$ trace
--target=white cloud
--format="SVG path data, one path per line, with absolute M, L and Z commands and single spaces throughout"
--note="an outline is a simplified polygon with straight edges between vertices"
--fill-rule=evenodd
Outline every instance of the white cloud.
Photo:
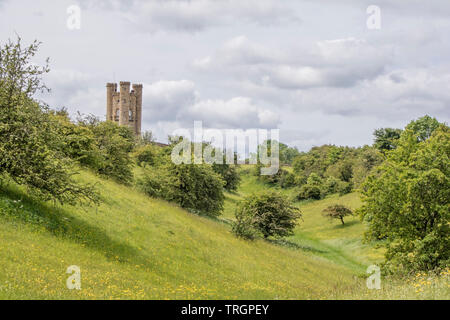
M 186 80 L 181 80 L 179 81 L 161 81 L 151 84 L 144 84 L 143 97 L 143 107 L 146 111 L 144 115 L 144 121 L 153 123 L 159 121 L 175 120 L 180 111 L 195 103 L 198 94 L 195 90 L 195 85 L 192 81 Z
M 194 121 L 199 120 L 203 121 L 205 126 L 213 128 L 276 128 L 279 123 L 279 115 L 272 111 L 256 106 L 250 98 L 244 97 L 235 97 L 229 100 L 209 100 L 199 101 L 182 112 L 180 117 Z

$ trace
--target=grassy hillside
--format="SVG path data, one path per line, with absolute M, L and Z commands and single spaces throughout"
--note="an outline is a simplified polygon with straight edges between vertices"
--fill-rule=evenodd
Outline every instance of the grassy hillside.
M 349 217 L 345 219 L 346 222 L 344 226 L 338 221 L 332 221 L 322 216 L 322 210 L 328 206 L 335 203 L 344 204 L 352 209 L 356 209 L 361 205 L 359 194 L 353 193 L 340 197 L 336 195 L 329 196 L 321 201 L 299 201 L 295 203 L 302 210 L 303 218 L 296 230 L 294 236 L 288 238 L 283 242 L 285 246 L 297 247 L 302 250 L 327 259 L 337 264 L 346 266 L 351 269 L 356 273 L 363 274 L 368 265 L 380 262 L 383 258 L 383 254 L 382 250 L 366 244 L 362 244 L 362 238 L 364 231 L 364 226 L 357 216 Z M 270 187 L 260 182 L 257 177 L 252 175 L 248 167 L 242 170 L 243 177 L 243 181 L 237 193 L 227 194 L 224 217 L 230 220 L 234 219 L 235 204 L 242 198 L 253 193 L 258 192 Z M 292 199 L 295 199 L 295 189 L 289 189 L 287 190 L 278 188 L 278 191 L 287 195 Z
M 294 236 L 282 242 L 253 241 L 249 242 L 234 238 L 226 221 L 231 220 L 236 201 L 244 195 L 265 187 L 249 175 L 244 175 L 243 184 L 237 193 L 227 195 L 225 215 L 219 220 L 199 217 L 166 202 L 149 198 L 131 188 L 101 179 L 88 172 L 83 172 L 79 179 L 85 182 L 98 183 L 103 203 L 98 207 L 63 207 L 30 199 L 24 190 L 11 184 L 0 195 L 0 299 L 306 299 L 380 297 L 391 297 L 384 293 L 368 292 L 360 275 L 364 272 L 366 264 L 379 258 L 378 251 L 361 244 L 360 238 L 363 227 L 356 219 L 350 219 L 344 228 L 321 217 L 320 208 L 333 201 L 343 202 L 355 207 L 359 205 L 357 195 L 299 204 L 304 212 L 304 220 Z M 81 267 L 82 291 L 73 291 L 66 289 L 67 269 L 71 264 Z M 408 284 L 403 297 L 420 297 L 412 283 Z M 433 296 L 442 296 L 448 282 L 439 281 L 438 292 L 424 291 Z M 395 297 L 396 291 L 390 289 L 389 294 Z
M 230 233 L 228 225 L 209 219 L 196 216 L 165 202 L 151 199 L 131 189 L 109 181 L 102 180 L 85 171 L 80 177 L 83 181 L 99 183 L 103 203 L 99 208 L 59 207 L 30 200 L 21 189 L 11 186 L 0 198 L 0 298 L 76 298 L 80 298 L 211 299 L 286 299 L 327 298 L 334 287 L 344 288 L 354 285 L 353 273 L 344 267 L 332 264 L 305 253 L 301 250 L 294 250 L 261 241 L 250 243 L 237 239 Z M 64 284 L 68 276 L 65 272 L 70 265 L 80 265 L 82 273 L 82 291 L 69 291 Z

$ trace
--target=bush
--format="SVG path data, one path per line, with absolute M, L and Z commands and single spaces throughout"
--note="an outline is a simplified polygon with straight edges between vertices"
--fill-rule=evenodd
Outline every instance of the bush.
M 283 196 L 275 192 L 266 192 L 261 194 L 249 196 L 242 201 L 236 212 L 236 221 L 233 226 L 233 231 L 237 236 L 252 240 L 256 235 L 261 234 L 265 239 L 272 236 L 283 237 L 288 236 L 293 234 L 293 230 L 296 225 L 297 219 L 301 218 L 301 213 L 299 209 L 295 207 Z
M 41 81 L 41 77 L 49 71 L 48 66 L 40 67 L 31 62 L 39 47 L 39 43 L 35 42 L 27 48 L 23 48 L 19 37 L 17 43 L 9 42 L 0 49 L 0 173 L 10 176 L 16 183 L 29 187 L 31 192 L 42 200 L 54 200 L 64 203 L 74 204 L 81 201 L 97 201 L 97 196 L 91 187 L 77 184 L 72 177 L 77 173 L 75 163 L 66 157 L 63 151 L 64 143 L 58 132 L 56 122 L 51 116 L 47 106 L 41 104 L 32 98 L 36 92 L 47 89 Z
M 224 182 L 218 174 L 214 172 L 210 166 L 206 165 L 185 164 L 177 165 L 167 162 L 165 165 L 154 167 L 146 170 L 143 178 L 138 180 L 138 185 L 141 190 L 150 196 L 160 198 L 177 203 L 182 207 L 204 215 L 212 216 L 216 216 L 220 215 L 224 204 L 224 197 L 223 190 Z
M 98 149 L 96 138 L 91 130 L 87 127 L 78 125 L 70 121 L 69 115 L 65 109 L 62 109 L 57 111 L 51 112 L 50 116 L 54 119 L 56 131 L 59 136 L 63 141 L 61 150 L 66 156 L 77 161 L 82 165 L 90 168 L 96 171 L 100 169 L 102 161 L 102 157 L 99 147 Z
M 228 191 L 233 191 L 237 190 L 238 187 L 241 180 L 240 176 L 235 165 L 231 165 L 227 164 L 223 163 L 225 164 L 213 164 L 212 167 L 213 171 L 220 175 L 225 182 L 224 188 Z
M 206 165 L 185 164 L 177 165 L 172 164 L 169 166 L 170 182 L 168 193 L 165 199 L 178 203 L 181 207 L 193 210 L 199 213 L 211 216 L 216 216 L 220 215 L 223 208 L 224 200 L 224 196 L 223 192 L 224 182 L 219 175 L 214 172 L 210 166 Z
M 300 200 L 314 199 L 317 200 L 321 199 L 322 195 L 322 192 L 320 187 L 319 186 L 311 185 L 306 184 L 301 187 L 297 196 L 297 199 Z
M 342 182 L 338 179 L 332 176 L 329 176 L 325 181 L 323 187 L 323 193 L 326 194 L 331 194 L 338 193 L 339 191 L 339 187 L 341 183 Z
M 351 182 L 348 182 L 340 181 L 338 187 L 338 189 L 339 195 L 343 196 L 343 195 L 351 193 L 353 190 L 353 186 Z
M 129 184 L 133 181 L 133 174 L 132 170 L 133 162 L 131 154 L 135 146 L 135 138 L 134 134 L 130 128 L 126 126 L 121 126 L 111 121 L 102 122 L 98 119 L 92 116 L 78 117 L 78 126 L 82 128 L 86 128 L 90 130 L 95 138 L 95 142 L 98 154 L 99 161 L 96 165 L 91 167 L 99 173 L 115 180 L 120 183 Z
M 148 144 L 140 147 L 136 149 L 133 155 L 136 161 L 136 164 L 141 167 L 146 167 L 147 165 L 152 166 L 155 164 L 157 153 L 154 146 Z
M 297 196 L 298 200 L 313 199 L 321 199 L 322 196 L 323 182 L 322 178 L 317 174 L 315 173 L 311 173 L 307 180 L 307 183 L 301 187 Z
M 155 198 L 160 198 L 167 199 L 169 191 L 169 185 L 170 179 L 167 171 L 161 168 L 153 168 L 145 171 L 142 177 L 138 179 L 136 183 L 139 189 L 145 193 L 149 196 Z

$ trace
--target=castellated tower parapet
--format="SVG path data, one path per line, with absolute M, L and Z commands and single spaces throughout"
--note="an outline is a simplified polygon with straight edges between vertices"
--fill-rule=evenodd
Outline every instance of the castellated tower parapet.
M 116 83 L 107 83 L 106 87 L 107 89 L 107 120 L 116 122 L 120 125 L 126 125 L 133 129 L 134 133 L 137 135 L 141 135 L 142 111 L 142 96 L 143 88 L 142 84 L 133 84 L 131 92 L 130 90 L 131 82 L 119 82 L 119 91 Z

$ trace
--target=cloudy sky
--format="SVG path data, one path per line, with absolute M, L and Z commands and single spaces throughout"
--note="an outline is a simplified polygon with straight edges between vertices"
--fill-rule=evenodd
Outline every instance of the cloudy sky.
M 52 70 L 45 80 L 53 91 L 41 98 L 55 108 L 65 106 L 73 114 L 79 111 L 106 117 L 106 82 L 130 81 L 144 84 L 143 130 L 152 130 L 161 142 L 177 128 L 193 127 L 193 120 L 202 120 L 205 127 L 220 128 L 279 128 L 282 141 L 303 150 L 326 143 L 357 146 L 371 143 L 373 129 L 381 127 L 403 127 L 412 119 L 428 114 L 448 123 L 450 118 L 450 3 L 446 0 L 340 0 L 296 0 L 232 0 L 126 1 L 114 0 L 88 1 L 0 0 L 0 43 L 18 34 L 27 42 L 37 39 L 43 42 L 37 63 L 42 63 L 45 57 L 50 57 Z M 72 4 L 81 7 L 81 29 L 72 30 L 67 27 L 68 9 Z M 367 21 L 372 16 L 366 12 L 369 5 L 377 5 L 381 11 L 381 25 L 379 29 L 368 28 Z

